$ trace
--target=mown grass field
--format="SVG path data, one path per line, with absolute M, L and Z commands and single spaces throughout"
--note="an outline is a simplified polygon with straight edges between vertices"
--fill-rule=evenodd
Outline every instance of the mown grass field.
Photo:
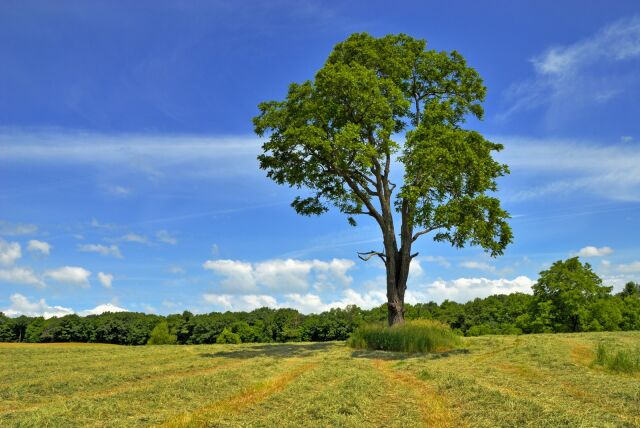
M 613 372 L 593 363 L 598 343 L 633 347 L 640 343 L 640 332 L 510 336 L 489 336 L 464 339 L 465 351 L 419 356 L 353 350 L 340 343 L 326 343 L 131 347 L 89 344 L 0 344 L 0 427 L 164 426 L 169 427 L 198 426 L 232 427 L 239 426 L 303 426 L 494 427 L 498 426 L 575 427 L 640 426 L 640 375 Z

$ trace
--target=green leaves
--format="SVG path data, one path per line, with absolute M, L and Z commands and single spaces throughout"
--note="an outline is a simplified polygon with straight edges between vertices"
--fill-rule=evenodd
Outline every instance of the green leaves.
M 469 243 L 482 246 L 493 255 L 500 255 L 513 236 L 507 222 L 509 216 L 497 199 L 486 194 L 497 190 L 496 179 L 508 173 L 507 167 L 494 161 L 491 153 L 503 147 L 484 139 L 479 133 L 460 128 L 468 117 L 483 117 L 482 102 L 487 92 L 479 75 L 458 52 L 439 52 L 426 49 L 426 42 L 403 34 L 375 38 L 365 33 L 356 33 L 337 45 L 313 80 L 291 85 L 285 100 L 259 104 L 260 114 L 253 119 L 256 133 L 267 138 L 259 159 L 260 165 L 275 182 L 310 191 L 310 195 L 296 198 L 292 204 L 298 213 L 306 215 L 322 215 L 331 204 L 347 215 L 350 223 L 355 224 L 353 215 L 366 214 L 374 217 L 385 231 L 393 230 L 392 201 L 402 219 L 404 233 L 420 228 L 436 232 L 435 239 L 460 247 Z M 397 160 L 404 165 L 403 183 L 392 183 L 389 179 L 394 160 L 399 153 Z M 405 137 L 395 138 L 405 130 Z M 403 242 L 412 237 L 403 236 Z

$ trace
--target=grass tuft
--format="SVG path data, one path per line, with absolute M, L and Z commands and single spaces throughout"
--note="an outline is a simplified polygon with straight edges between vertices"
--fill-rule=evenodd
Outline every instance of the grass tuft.
M 390 327 L 382 325 L 369 325 L 361 327 L 353 333 L 348 341 L 349 346 L 353 348 L 416 353 L 444 352 L 458 347 L 462 340 L 446 324 L 431 320 L 421 320 L 419 321 L 409 321 L 401 325 Z
M 605 367 L 613 371 L 627 373 L 633 373 L 640 372 L 640 348 L 632 349 L 614 349 L 608 344 L 602 342 L 598 344 L 596 351 L 596 357 L 594 363 Z

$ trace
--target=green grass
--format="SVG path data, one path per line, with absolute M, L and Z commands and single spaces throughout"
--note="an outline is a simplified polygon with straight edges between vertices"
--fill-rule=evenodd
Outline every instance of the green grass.
M 620 349 L 609 343 L 600 342 L 597 347 L 594 363 L 605 367 L 616 372 L 633 373 L 640 372 L 640 347 L 632 348 L 624 348 Z
M 454 334 L 448 325 L 436 321 L 426 320 L 419 321 L 409 321 L 401 325 L 390 327 L 386 325 L 372 325 L 364 326 L 354 332 L 348 341 L 349 346 L 354 348 L 415 353 L 441 352 L 453 349 L 460 345 L 460 337 Z
M 632 349 L 640 342 L 640 332 L 510 336 L 487 336 L 461 339 L 465 351 L 428 354 L 410 354 L 348 348 L 344 343 L 265 344 L 131 347 L 89 344 L 0 344 L 0 427 L 125 427 L 132 426 L 301 427 L 361 427 L 365 426 L 406 427 L 629 427 L 640 426 L 640 374 L 620 373 L 594 363 L 599 343 L 606 343 L 611 350 Z

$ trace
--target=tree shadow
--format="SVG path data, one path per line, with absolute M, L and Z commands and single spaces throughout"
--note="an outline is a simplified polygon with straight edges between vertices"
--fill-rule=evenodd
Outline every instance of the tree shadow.
M 412 358 L 419 358 L 429 360 L 433 360 L 450 357 L 456 355 L 469 354 L 471 350 L 465 348 L 442 352 L 428 353 L 407 353 L 376 350 L 357 350 L 352 352 L 351 355 L 354 358 L 376 359 L 383 360 L 404 360 Z
M 235 350 L 199 354 L 204 358 L 222 358 L 245 359 L 264 357 L 303 357 L 327 351 L 332 347 L 336 346 L 336 342 L 317 342 L 315 343 L 296 344 L 286 343 L 288 344 L 277 343 L 263 344 L 239 347 Z

